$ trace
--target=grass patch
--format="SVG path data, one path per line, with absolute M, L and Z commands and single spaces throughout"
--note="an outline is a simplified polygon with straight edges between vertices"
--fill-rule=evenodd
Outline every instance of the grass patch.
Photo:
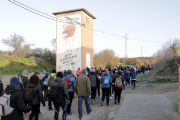
M 25 69 L 27 69 L 29 73 L 30 72 L 41 71 L 46 70 L 48 72 L 52 72 L 50 71 L 56 67 L 51 63 L 43 60 L 40 60 L 42 61 L 37 60 L 33 57 L 27 58 L 9 59 L 6 58 L 6 59 L 2 57 L 0 57 L 0 75 L 10 75 L 20 73 Z

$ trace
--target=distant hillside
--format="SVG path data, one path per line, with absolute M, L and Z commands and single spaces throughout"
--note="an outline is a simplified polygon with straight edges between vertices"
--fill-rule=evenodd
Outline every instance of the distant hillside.
M 166 63 L 165 65 L 156 67 L 151 71 L 149 73 L 139 76 L 138 75 L 138 80 L 142 81 L 146 81 L 158 83 L 170 83 L 177 82 L 179 81 L 178 76 L 178 66 L 176 65 L 180 64 L 180 57 L 173 57 L 175 58 L 171 60 Z
M 18 58 L 14 56 L 5 55 L 1 55 L 3 56 L 0 56 L 0 75 L 7 75 L 20 73 L 25 69 L 27 69 L 29 73 L 30 72 L 41 71 L 45 70 L 49 72 L 52 72 L 50 71 L 56 67 L 51 63 L 40 59 L 38 59 L 33 57 L 27 58 Z

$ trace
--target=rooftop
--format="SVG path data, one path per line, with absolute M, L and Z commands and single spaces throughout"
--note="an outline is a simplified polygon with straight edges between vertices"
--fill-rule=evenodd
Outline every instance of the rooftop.
M 84 8 L 78 8 L 80 9 L 75 9 L 63 11 L 51 13 L 55 15 L 68 13 L 81 11 L 85 12 L 85 13 L 91 17 L 91 18 L 96 19 L 96 17 L 94 16 Z

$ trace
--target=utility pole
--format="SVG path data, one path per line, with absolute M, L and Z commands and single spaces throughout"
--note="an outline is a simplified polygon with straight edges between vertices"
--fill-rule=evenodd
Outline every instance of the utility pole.
M 143 57 L 143 45 L 141 48 L 141 57 Z
M 127 41 L 128 37 L 127 39 L 127 34 L 125 34 L 125 58 L 127 58 Z

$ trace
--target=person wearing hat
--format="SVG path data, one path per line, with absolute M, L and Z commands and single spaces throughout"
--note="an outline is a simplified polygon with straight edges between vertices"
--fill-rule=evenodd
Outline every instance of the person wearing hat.
M 56 71 L 57 70 L 53 69 L 51 74 L 50 75 L 47 79 L 48 91 L 48 101 L 49 111 L 54 109 L 52 107 L 52 102 L 50 94 L 49 95 L 50 90 L 50 86 L 48 84 L 49 81 L 52 77 L 53 81 L 56 77 Z
M 70 88 L 68 90 L 69 98 L 70 102 L 67 106 L 67 115 L 71 115 L 72 114 L 71 109 L 72 101 L 74 98 L 74 85 L 75 79 L 72 75 L 72 71 L 71 70 L 67 70 L 67 75 L 62 79 L 64 80 L 65 79 L 69 79 L 70 83 Z
M 22 81 L 24 89 L 23 95 L 24 93 L 25 95 L 26 89 L 26 87 L 29 79 L 28 78 L 28 71 L 27 70 L 23 70 L 22 74 L 23 78 L 22 76 Z
M 77 77 L 81 75 L 81 71 L 80 68 L 78 68 L 77 73 Z
M 4 89 L 3 88 L 2 77 L 0 75 L 0 95 L 1 93 Z
M 58 86 L 59 82 L 60 83 L 57 94 L 58 94 L 58 97 L 54 100 L 52 100 L 55 108 L 55 112 L 54 119 L 57 120 L 58 120 L 59 116 L 58 118 L 59 114 L 60 108 L 60 105 L 63 110 L 63 113 L 62 118 L 66 118 L 67 111 L 66 107 L 67 109 L 67 104 L 69 104 L 70 100 L 69 102 L 69 97 L 67 85 L 65 81 L 63 81 L 63 76 L 62 72 L 58 72 L 57 75 L 57 76 L 53 82 L 51 84 L 50 89 L 50 93 L 52 89 Z
M 23 112 L 29 112 L 31 110 L 31 106 L 26 106 L 24 102 L 23 95 L 23 94 L 19 88 L 18 87 L 20 84 L 19 80 L 15 77 L 12 77 L 10 80 L 10 85 L 7 85 L 7 89 L 6 87 L 5 91 L 2 92 L 1 96 L 5 95 L 3 94 L 5 93 L 9 95 L 10 94 L 11 94 L 10 99 L 10 104 L 12 108 L 14 108 L 13 112 L 7 116 L 1 116 L 1 120 L 12 120 L 16 119 L 17 120 L 24 120 L 23 116 Z

